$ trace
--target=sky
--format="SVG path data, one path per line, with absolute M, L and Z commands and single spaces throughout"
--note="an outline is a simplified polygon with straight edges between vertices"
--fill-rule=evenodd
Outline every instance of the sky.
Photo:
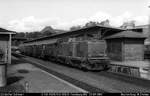
M 56 29 L 60 29 L 67 30 L 72 26 L 76 26 L 78 25 L 83 26 L 86 22 L 91 21 L 95 21 L 100 22 L 104 20 L 109 19 L 110 21 L 110 25 L 117 27 L 121 26 L 124 22 L 134 20 L 136 25 L 143 25 L 148 24 L 150 8 L 147 7 L 150 5 L 150 0 L 0 0 L 0 27 L 19 32 L 23 32 L 38 31 L 42 30 L 45 26 L 51 26 Z

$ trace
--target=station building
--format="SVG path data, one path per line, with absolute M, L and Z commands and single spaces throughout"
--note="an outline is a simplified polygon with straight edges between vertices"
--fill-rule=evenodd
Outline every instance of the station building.
M 106 37 L 105 39 L 107 42 L 107 53 L 109 57 L 111 60 L 111 69 L 109 71 L 116 73 L 123 74 L 123 75 L 127 75 L 135 77 L 141 77 L 141 73 L 140 70 L 142 70 L 147 67 L 150 66 L 149 63 L 144 60 L 144 43 L 147 36 L 146 36 L 140 32 L 140 33 L 134 31 L 128 30 Z
M 15 32 L 11 31 L 1 28 L 0 29 L 0 87 L 7 85 L 6 84 L 6 75 L 7 69 L 6 71 L 7 67 L 5 67 L 9 64 L 11 64 L 11 40 L 12 34 L 15 34 Z
M 143 35 L 143 34 L 131 31 L 125 31 L 118 33 L 107 37 L 105 38 L 107 42 L 107 50 L 108 56 L 112 59 L 110 60 L 125 61 L 143 61 L 144 59 L 144 41 L 146 37 L 146 36 Z

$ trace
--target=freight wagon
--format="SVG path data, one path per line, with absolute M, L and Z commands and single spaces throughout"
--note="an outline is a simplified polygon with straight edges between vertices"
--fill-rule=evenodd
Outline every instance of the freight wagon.
M 25 42 L 21 45 L 20 44 L 20 49 L 22 53 L 26 55 L 31 56 L 38 58 L 46 59 L 52 61 L 58 62 L 62 64 L 67 64 L 65 65 L 77 67 L 81 69 L 88 70 L 104 70 L 109 68 L 109 59 L 106 53 L 107 45 L 103 37 L 107 36 L 123 31 L 122 29 L 113 28 L 109 27 L 99 26 L 92 26 L 94 27 L 84 28 L 79 30 L 63 33 L 54 35 L 47 37 L 37 39 Z
M 86 70 L 101 70 L 106 69 L 108 68 L 109 60 L 105 52 L 106 46 L 104 39 L 99 41 L 88 41 L 70 42 L 59 43 L 45 44 L 37 45 L 21 46 L 20 48 L 22 53 L 26 55 L 31 56 L 38 58 L 49 60 L 57 62 L 68 65 L 68 66 L 72 66 L 80 68 Z

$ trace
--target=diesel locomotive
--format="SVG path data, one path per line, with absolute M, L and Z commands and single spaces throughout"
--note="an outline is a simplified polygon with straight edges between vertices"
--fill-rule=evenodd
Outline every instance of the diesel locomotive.
M 56 62 L 58 62 L 61 64 L 65 64 L 69 66 L 77 67 L 84 70 L 102 70 L 109 69 L 109 63 L 110 61 L 107 55 L 107 50 L 106 52 L 107 46 L 106 41 L 101 38 L 105 36 L 103 34 L 107 35 L 122 31 L 121 29 L 110 28 L 104 27 L 94 26 L 94 27 L 82 29 L 75 31 L 67 32 L 65 33 L 57 34 L 50 36 L 29 41 L 27 41 L 20 45 L 19 48 L 22 54 L 38 58 L 40 58 Z M 105 33 L 108 32 L 109 34 Z

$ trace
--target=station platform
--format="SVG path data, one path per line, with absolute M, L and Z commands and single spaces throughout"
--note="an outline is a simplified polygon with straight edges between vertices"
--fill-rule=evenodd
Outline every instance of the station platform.
M 111 61 L 111 64 L 114 64 L 126 66 L 137 67 L 141 68 L 150 67 L 150 61 L 146 60 L 142 61 L 125 61 L 123 62 L 119 61 L 121 62 L 117 61 Z
M 135 77 L 142 78 L 150 80 L 150 62 L 149 60 L 145 60 L 143 61 L 112 61 L 110 62 L 111 66 L 111 70 L 109 71 L 114 72 L 120 74 L 128 75 L 131 76 Z
M 130 78 L 125 76 L 112 74 L 111 72 L 107 72 L 103 71 L 99 72 L 84 72 L 75 68 L 67 67 L 60 64 L 56 64 L 52 62 L 46 61 L 40 59 L 34 58 L 27 56 L 26 56 L 22 58 L 23 60 L 28 61 L 33 63 L 37 63 L 35 64 L 40 65 L 48 69 L 53 70 L 62 74 L 66 74 L 65 75 L 76 79 L 80 81 L 82 81 L 88 84 L 96 87 L 111 93 L 114 92 L 150 92 L 150 85 L 149 80 L 138 79 Z
M 8 81 L 9 82 L 11 82 L 13 84 L 18 84 L 23 86 L 25 90 L 25 92 L 43 93 L 44 92 L 61 93 L 59 92 L 64 93 L 65 92 L 73 93 L 71 92 L 76 93 L 80 93 L 78 92 L 83 93 L 81 92 L 86 93 L 86 91 L 80 88 L 65 81 L 57 77 L 42 70 L 28 63 L 24 63 L 20 62 L 18 58 L 12 57 L 12 64 L 8 66 L 8 67 L 7 71 L 8 70 L 7 74 L 8 72 L 8 77 L 15 77 L 15 78 L 17 77 L 21 79 L 13 80 L 13 78 Z

